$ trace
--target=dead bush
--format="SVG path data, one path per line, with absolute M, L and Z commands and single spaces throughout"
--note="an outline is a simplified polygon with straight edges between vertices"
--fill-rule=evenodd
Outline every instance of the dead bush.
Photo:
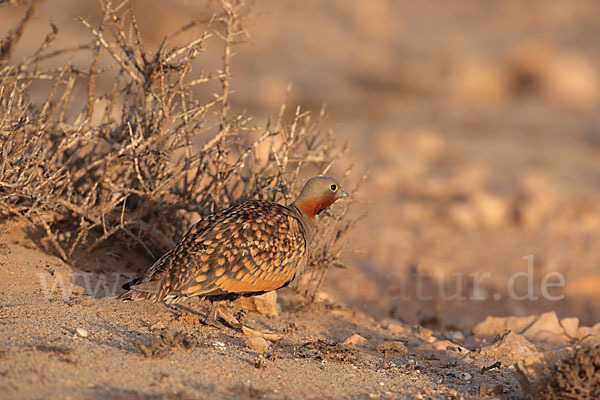
M 561 361 L 554 365 L 542 391 L 543 397 L 547 399 L 596 399 L 600 398 L 600 346 L 582 346 L 570 357 Z
M 323 128 L 324 111 L 315 117 L 297 107 L 291 114 L 283 104 L 275 117 L 264 126 L 257 126 L 248 114 L 231 110 L 232 60 L 238 47 L 249 36 L 244 26 L 251 15 L 250 2 L 222 0 L 204 19 L 192 21 L 167 38 L 155 49 L 148 49 L 143 41 L 133 12 L 126 1 L 115 5 L 109 1 L 101 0 L 102 19 L 93 21 L 80 17 L 80 21 L 89 30 L 90 38 L 79 46 L 56 49 L 54 43 L 61 30 L 53 24 L 37 51 L 21 61 L 9 63 L 10 57 L 38 3 L 30 5 L 21 21 L 0 44 L 0 143 L 0 213 L 6 221 L 25 220 L 32 228 L 44 231 L 44 243 L 63 259 L 74 263 L 108 240 L 115 238 L 131 240 L 155 257 L 172 247 L 188 226 L 204 215 L 250 198 L 290 203 L 309 174 L 324 173 L 345 153 L 345 146 L 337 142 L 332 132 Z M 352 225 L 346 203 L 336 207 L 314 241 L 311 264 L 315 268 L 305 292 L 314 295 L 327 267 L 342 264 L 343 238 Z M 209 72 L 203 70 L 201 55 L 208 52 L 222 52 L 220 68 Z M 53 61 L 65 56 L 84 53 L 88 64 L 83 68 L 69 61 L 59 68 Z M 170 41 L 189 31 L 199 32 L 195 39 L 183 45 L 169 46 Z M 50 86 L 40 101 L 39 88 L 33 90 L 41 82 Z M 113 82 L 107 88 L 97 84 L 100 80 Z

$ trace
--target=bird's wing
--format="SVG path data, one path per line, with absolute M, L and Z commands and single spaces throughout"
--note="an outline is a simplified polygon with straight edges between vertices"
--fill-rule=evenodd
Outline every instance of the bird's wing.
M 286 285 L 306 265 L 307 241 L 300 221 L 285 207 L 267 202 L 248 202 L 241 207 L 234 209 L 201 235 L 191 239 L 170 257 L 175 268 L 171 268 L 162 283 L 158 297 L 162 299 L 168 295 L 187 296 L 215 296 L 229 293 L 244 294 L 274 290 Z
M 201 237 L 204 232 L 212 227 L 224 215 L 231 209 L 227 209 L 220 212 L 211 214 L 204 217 L 195 224 L 191 226 L 183 236 L 175 247 L 164 254 L 157 260 L 138 278 L 125 284 L 123 287 L 131 291 L 120 296 L 120 298 L 128 299 L 147 298 L 147 299 L 154 298 L 159 291 L 161 286 L 161 282 L 170 270 L 178 265 L 184 252 L 181 251 L 181 247 L 186 247 L 190 241 L 193 242 L 195 238 Z

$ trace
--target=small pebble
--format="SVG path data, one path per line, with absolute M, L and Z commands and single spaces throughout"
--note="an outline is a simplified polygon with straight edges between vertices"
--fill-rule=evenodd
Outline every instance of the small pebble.
M 472 375 L 466 372 L 462 372 L 459 376 L 460 379 L 465 381 L 469 381 L 472 377 Z
M 269 344 L 264 338 L 260 337 L 254 337 L 247 339 L 245 342 L 247 347 L 251 350 L 262 353 L 263 352 L 267 351 L 269 347 Z
M 466 339 L 464 334 L 460 331 L 454 331 L 451 336 L 451 338 L 452 342 L 457 343 L 463 343 L 465 340 Z
M 89 334 L 87 330 L 83 328 L 76 328 L 76 334 L 83 338 L 88 337 Z

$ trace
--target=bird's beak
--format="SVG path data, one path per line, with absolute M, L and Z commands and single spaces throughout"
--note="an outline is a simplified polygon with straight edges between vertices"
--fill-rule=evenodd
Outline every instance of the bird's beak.
M 341 190 L 339 197 L 342 198 L 349 198 L 349 197 L 348 193 L 344 190 L 342 188 L 342 192 Z

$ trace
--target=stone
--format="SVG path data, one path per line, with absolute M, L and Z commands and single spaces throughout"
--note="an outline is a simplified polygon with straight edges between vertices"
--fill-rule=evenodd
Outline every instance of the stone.
M 342 344 L 347 345 L 361 346 L 365 346 L 368 344 L 368 340 L 365 338 L 357 334 L 353 334 L 353 335 L 349 337 L 342 342 Z
M 241 330 L 244 335 L 251 337 L 260 337 L 273 342 L 280 340 L 283 336 L 280 334 L 275 333 L 268 331 L 260 331 L 249 328 L 245 326 L 242 326 Z
M 465 340 L 466 339 L 464 334 L 460 331 L 454 331 L 451 335 L 451 341 L 455 343 L 463 343 Z
M 560 324 L 564 330 L 565 334 L 571 338 L 577 338 L 577 333 L 579 326 L 579 319 L 575 317 L 571 317 L 573 318 L 563 318 L 560 320 Z
M 593 327 L 579 326 L 579 319 L 574 317 L 568 318 L 563 318 L 559 320 L 555 312 L 551 311 L 536 316 L 534 315 L 526 317 L 487 317 L 486 320 L 478 324 L 473 330 L 474 335 L 489 337 L 494 336 L 508 330 L 510 330 L 521 335 L 529 341 L 537 343 L 538 345 L 545 344 L 553 346 L 565 346 L 570 344 L 577 340 L 592 338 L 591 342 L 600 341 L 600 322 Z M 500 328 L 505 330 L 499 332 Z
M 87 330 L 79 327 L 80 328 L 76 328 L 76 334 L 80 336 L 81 337 L 85 338 L 89 336 L 89 334 Z
M 576 338 L 580 340 L 586 337 L 593 335 L 593 331 L 591 327 L 582 326 L 580 327 L 579 328 L 578 326 Z
M 254 302 L 256 307 L 256 311 L 262 315 L 274 317 L 279 315 L 279 310 L 277 302 L 277 293 L 273 291 L 255 297 Z
M 480 353 L 487 356 L 494 357 L 506 358 L 514 360 L 518 360 L 533 356 L 537 353 L 536 347 L 524 337 L 511 331 L 507 331 L 506 333 L 500 336 L 499 340 L 489 346 L 485 346 L 479 349 Z
M 470 350 L 466 348 L 447 340 L 441 340 L 432 343 L 432 348 L 435 350 L 444 350 L 453 351 L 461 353 L 468 353 L 471 351 Z
M 531 326 L 521 333 L 524 337 L 531 341 L 542 342 L 559 345 L 566 345 L 572 341 L 565 335 L 565 332 L 554 312 L 548 312 L 540 315 Z
M 279 306 L 277 303 L 277 293 L 274 291 L 260 295 L 251 297 L 243 297 L 235 301 L 238 306 L 246 309 L 250 311 L 255 311 L 265 316 L 270 317 L 275 317 L 279 315 Z
M 261 352 L 259 353 L 266 352 L 269 348 L 269 344 L 264 338 L 257 336 L 249 338 L 245 342 L 246 346 L 251 350 L 257 352 Z
M 472 332 L 478 336 L 493 337 L 507 330 L 510 330 L 517 333 L 520 333 L 532 324 L 536 319 L 535 314 L 527 317 L 493 317 L 489 316 L 482 322 L 475 326 Z

